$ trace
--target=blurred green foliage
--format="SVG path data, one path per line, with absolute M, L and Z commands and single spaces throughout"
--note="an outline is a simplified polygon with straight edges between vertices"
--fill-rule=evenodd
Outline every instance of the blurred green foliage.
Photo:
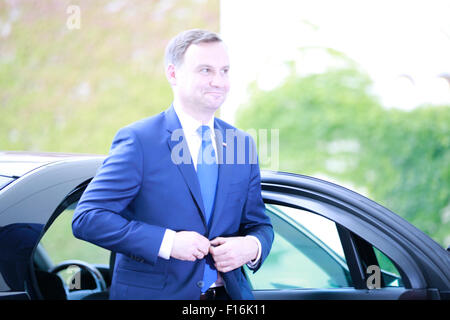
M 163 58 L 165 46 L 173 36 L 185 29 L 202 28 L 218 32 L 219 26 L 219 0 L 199 2 L 194 0 L 156 1 L 78 0 L 28 1 L 12 0 L 0 3 L 0 25 L 5 32 L 0 41 L 0 149 L 65 152 L 97 153 L 107 154 L 114 135 L 118 129 L 132 122 L 155 114 L 166 109 L 171 103 L 172 93 L 164 74 Z M 72 4 L 80 7 L 80 29 L 69 29 L 66 24 L 71 15 L 66 10 Z
M 344 67 L 333 68 L 322 74 L 298 75 L 294 70 L 295 64 L 291 64 L 292 72 L 282 85 L 272 91 L 260 91 L 254 85 L 250 102 L 239 111 L 237 125 L 244 129 L 279 129 L 279 170 L 322 177 L 335 181 L 362 193 L 400 215 L 428 234 L 443 246 L 450 246 L 450 218 L 449 214 L 450 184 L 450 106 L 423 106 L 408 112 L 395 109 L 385 109 L 371 92 L 371 80 L 353 63 L 347 60 Z

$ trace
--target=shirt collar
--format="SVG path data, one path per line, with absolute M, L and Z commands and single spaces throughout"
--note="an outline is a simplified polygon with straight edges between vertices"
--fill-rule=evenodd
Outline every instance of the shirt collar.
M 195 119 L 184 111 L 181 107 L 174 104 L 173 103 L 174 108 L 184 132 L 185 135 L 189 135 L 190 136 L 194 135 L 198 136 L 197 130 L 202 124 L 201 122 Z M 211 133 L 211 137 L 214 138 L 215 137 L 214 128 L 214 117 L 212 117 L 206 125 L 210 128 Z

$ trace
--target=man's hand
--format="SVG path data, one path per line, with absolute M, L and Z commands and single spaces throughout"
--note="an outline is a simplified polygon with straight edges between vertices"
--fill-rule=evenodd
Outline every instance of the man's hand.
M 258 252 L 258 245 L 254 238 L 248 237 L 217 237 L 209 243 L 211 244 L 209 251 L 213 258 L 217 270 L 221 272 L 227 272 L 235 269 L 257 258 Z
M 208 254 L 209 250 L 210 244 L 209 240 L 205 237 L 196 232 L 192 231 L 180 231 L 175 234 L 172 248 L 170 256 L 177 259 L 181 260 L 194 261 L 197 259 L 203 259 L 204 256 Z

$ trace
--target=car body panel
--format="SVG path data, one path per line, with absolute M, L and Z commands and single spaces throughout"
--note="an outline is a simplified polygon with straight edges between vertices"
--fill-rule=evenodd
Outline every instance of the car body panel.
M 72 160 L 81 160 L 89 158 L 104 158 L 103 155 L 73 154 L 67 153 L 54 153 L 48 152 L 44 153 L 13 151 L 0 151 L 0 175 L 7 176 L 12 176 L 19 177 L 33 170 L 51 163 Z
M 48 221 L 49 217 L 66 195 L 78 185 L 87 180 L 92 178 L 102 161 L 102 158 L 90 158 L 83 160 L 68 160 L 49 163 L 33 170 L 17 179 L 1 190 L 0 191 L 0 225 L 5 225 L 13 223 L 40 223 L 44 224 Z M 33 215 L 33 211 L 38 208 L 42 211 Z
M 72 190 L 85 181 L 91 179 L 105 157 L 95 157 L 89 156 L 72 158 L 68 156 L 61 157 L 45 157 L 45 161 L 34 161 L 35 167 L 14 180 L 0 191 L 0 292 L 11 291 L 22 292 L 25 288 L 26 276 L 30 258 L 42 235 L 44 228 L 59 205 Z M 20 155 L 16 164 L 21 163 L 24 155 Z M 11 153 L 8 157 L 9 163 L 13 163 Z M 50 158 L 54 160 L 49 162 Z

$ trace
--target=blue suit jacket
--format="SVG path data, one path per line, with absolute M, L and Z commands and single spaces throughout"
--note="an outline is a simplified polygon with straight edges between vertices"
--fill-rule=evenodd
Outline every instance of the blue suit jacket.
M 267 256 L 273 242 L 273 231 L 271 223 L 265 212 L 265 208 L 261 195 L 259 165 L 252 158 L 253 140 L 245 133 L 218 119 L 214 121 L 215 129 L 223 138 L 223 142 L 217 141 L 219 164 L 218 186 L 214 210 L 208 227 L 205 221 L 203 203 L 199 183 L 175 109 L 171 108 L 155 116 L 141 120 L 119 130 L 114 139 L 108 156 L 80 199 L 72 221 L 73 232 L 76 237 L 88 241 L 117 253 L 110 294 L 110 299 L 199 299 L 205 259 L 190 262 L 171 258 L 167 260 L 158 257 L 160 246 L 166 229 L 195 231 L 211 239 L 220 236 L 254 235 L 260 240 L 262 247 L 261 264 Z M 222 274 L 227 291 L 232 299 L 253 299 L 249 285 L 239 268 Z M 244 160 L 242 153 L 243 149 L 247 153 Z M 180 158 L 188 161 L 177 163 Z

